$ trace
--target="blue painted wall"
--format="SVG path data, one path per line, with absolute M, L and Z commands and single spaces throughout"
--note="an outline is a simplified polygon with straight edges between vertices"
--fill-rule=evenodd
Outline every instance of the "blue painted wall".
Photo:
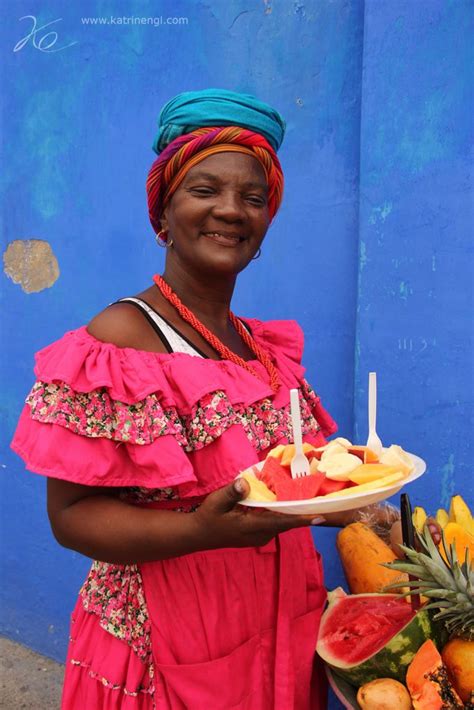
M 379 372 L 379 423 L 384 442 L 399 442 L 428 459 L 430 474 L 409 490 L 415 502 L 434 510 L 454 492 L 471 488 L 469 449 L 472 429 L 472 332 L 468 302 L 472 295 L 469 236 L 473 222 L 468 150 L 472 137 L 468 108 L 472 106 L 469 50 L 474 4 L 466 0 L 286 0 L 218 0 L 62 3 L 19 0 L 8 7 L 0 32 L 7 66 L 4 78 L 4 242 L 32 238 L 48 240 L 57 256 L 61 273 L 53 287 L 29 296 L 4 276 L 2 286 L 5 324 L 1 431 L 4 547 L 0 631 L 56 658 L 63 658 L 70 610 L 89 563 L 54 543 L 46 521 L 43 479 L 27 474 L 8 446 L 23 399 L 32 382 L 33 352 L 86 321 L 112 299 L 141 290 L 162 264 L 147 217 L 144 181 L 154 155 L 151 149 L 159 107 L 176 92 L 216 85 L 251 92 L 275 105 L 288 121 L 288 132 L 280 154 L 287 178 L 284 204 L 264 243 L 263 254 L 241 277 L 234 305 L 236 312 L 264 318 L 296 317 L 305 328 L 307 374 L 340 424 L 341 433 L 363 441 L 366 436 L 366 382 L 369 369 Z M 85 25 L 80 17 L 113 17 L 187 17 L 187 24 L 153 26 Z M 334 530 L 318 530 L 316 537 L 323 552 L 329 585 L 342 581 L 334 549 Z M 39 25 L 62 19 L 39 33 L 15 53 L 13 48 L 29 31 L 33 21 L 19 17 L 33 14 Z M 52 29 L 59 35 L 52 52 L 42 51 L 41 37 Z

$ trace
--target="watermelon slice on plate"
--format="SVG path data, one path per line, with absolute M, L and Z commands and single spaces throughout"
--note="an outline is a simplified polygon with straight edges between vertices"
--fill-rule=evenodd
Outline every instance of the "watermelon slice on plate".
M 267 486 L 271 491 L 275 492 L 275 485 L 277 481 L 285 481 L 291 477 L 287 468 L 281 465 L 278 459 L 274 457 L 267 457 L 260 472 L 257 475 Z
M 320 478 L 314 475 L 309 475 L 294 479 L 288 476 L 284 480 L 280 479 L 275 482 L 275 491 L 278 501 L 305 500 L 313 498 L 317 496 L 321 487 L 322 482 Z

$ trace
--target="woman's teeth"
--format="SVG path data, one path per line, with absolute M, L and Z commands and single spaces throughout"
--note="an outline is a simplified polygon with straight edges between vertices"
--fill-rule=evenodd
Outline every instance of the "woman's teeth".
M 204 235 L 218 240 L 222 240 L 235 243 L 236 242 L 243 241 L 243 238 L 238 235 L 226 235 L 221 233 L 215 232 L 205 232 Z

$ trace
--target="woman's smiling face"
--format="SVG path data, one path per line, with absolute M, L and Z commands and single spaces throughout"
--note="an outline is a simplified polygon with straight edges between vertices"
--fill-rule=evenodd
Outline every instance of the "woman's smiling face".
M 263 169 L 257 159 L 245 154 L 236 152 L 223 152 L 208 157 L 190 169 L 163 212 L 162 227 L 173 242 L 172 247 L 167 250 L 167 260 L 178 260 L 183 267 L 202 273 L 207 273 L 235 275 L 245 268 L 258 251 L 269 225 L 268 198 L 268 186 Z

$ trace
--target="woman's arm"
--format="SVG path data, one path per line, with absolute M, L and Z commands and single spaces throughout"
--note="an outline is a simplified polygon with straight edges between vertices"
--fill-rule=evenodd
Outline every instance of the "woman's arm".
M 198 551 L 226 547 L 247 547 L 264 545 L 278 534 L 295 527 L 307 526 L 314 522 L 314 516 L 284 515 L 260 509 L 245 508 L 237 504 L 250 492 L 247 482 L 241 479 L 208 495 L 195 513 L 184 513 L 144 508 L 128 504 L 117 497 L 116 491 L 79 485 L 55 479 L 48 479 L 48 513 L 53 533 L 59 543 L 63 546 L 77 551 L 91 558 L 118 564 L 132 564 L 167 559 Z

